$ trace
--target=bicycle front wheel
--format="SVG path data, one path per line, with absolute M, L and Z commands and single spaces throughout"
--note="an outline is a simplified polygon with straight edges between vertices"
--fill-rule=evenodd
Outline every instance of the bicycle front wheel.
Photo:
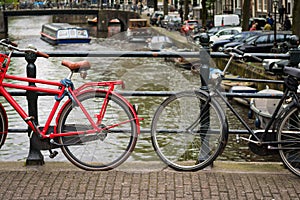
M 105 111 L 104 117 L 99 127 L 103 128 L 103 132 L 99 133 L 60 137 L 57 139 L 62 146 L 61 149 L 67 159 L 80 168 L 87 170 L 110 170 L 122 164 L 130 155 L 136 144 L 138 133 L 135 118 L 128 105 L 116 95 L 110 94 L 108 104 Z M 80 108 L 71 101 L 70 101 L 63 110 L 60 116 L 58 124 L 58 132 L 63 133 L 70 131 L 79 131 L 92 130 L 91 124 L 87 119 Z M 99 114 L 106 96 L 106 92 L 89 92 L 77 96 L 77 97 L 94 121 L 96 122 L 96 116 Z
M 298 176 L 300 176 L 300 111 L 298 107 L 293 107 L 287 112 L 280 123 L 278 127 L 278 133 L 277 138 L 279 143 L 278 148 L 279 146 L 279 153 L 282 160 L 285 165 L 290 171 Z
M 152 137 L 151 137 L 153 146 L 158 156 L 169 166 L 176 170 L 193 171 L 202 169 L 211 164 L 223 150 L 226 144 L 228 138 L 227 133 L 227 124 L 224 112 L 222 110 L 220 105 L 213 99 L 208 100 L 208 96 L 204 93 L 196 91 L 188 91 L 173 95 L 166 99 L 159 107 L 155 113 L 152 121 L 151 130 Z
M 0 148 L 2 147 L 6 140 L 7 135 L 8 131 L 8 120 L 7 115 L 5 110 L 1 104 L 0 102 Z

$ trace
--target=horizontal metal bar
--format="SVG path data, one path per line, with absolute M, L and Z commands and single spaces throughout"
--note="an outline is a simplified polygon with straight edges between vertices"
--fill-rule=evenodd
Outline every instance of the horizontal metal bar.
M 252 82 L 267 83 L 282 84 L 285 82 L 282 80 L 274 80 L 260 79 L 244 78 L 225 78 L 227 77 L 223 78 L 223 80 L 235 81 L 240 82 Z
M 180 57 L 195 58 L 199 58 L 199 52 L 172 52 L 162 51 L 158 52 L 146 51 L 104 51 L 106 52 L 100 51 L 77 51 L 59 52 L 56 51 L 52 52 L 44 52 L 46 53 L 51 57 L 156 57 L 160 58 L 167 57 Z M 290 59 L 290 55 L 288 54 L 282 54 L 260 53 L 252 53 L 250 54 L 263 59 Z M 225 58 L 229 57 L 229 55 L 221 52 L 211 52 L 210 54 L 211 58 Z M 14 51 L 13 56 L 18 57 L 24 57 L 25 53 L 15 52 Z
M 26 96 L 26 91 L 11 91 L 8 93 L 12 96 Z M 54 94 L 47 93 L 41 92 L 37 92 L 35 93 L 39 96 L 54 96 Z M 1 93 L 0 95 L 1 97 Z
M 232 134 L 249 134 L 249 131 L 245 130 L 229 129 L 229 132 L 227 133 Z M 16 128 L 12 129 L 8 129 L 9 134 L 10 132 L 13 133 L 24 133 L 25 131 L 25 133 L 29 130 L 27 129 Z M 151 133 L 151 129 L 144 128 L 146 129 L 141 129 L 140 132 L 143 133 Z
M 179 92 L 180 91 L 115 91 L 118 93 L 124 96 L 153 96 L 160 97 L 173 95 Z M 238 97 L 257 98 L 278 98 L 282 97 L 282 94 L 262 93 L 238 93 L 222 92 L 222 95 L 229 97 Z M 8 92 L 13 96 L 26 96 L 26 92 Z M 37 95 L 40 96 L 53 96 L 55 95 L 51 94 L 37 92 Z
M 29 129 L 24 129 L 18 128 L 10 129 L 9 127 L 8 132 L 19 133 L 27 132 L 28 130 Z
M 229 129 L 228 132 L 230 134 L 250 134 L 248 130 L 233 129 Z
M 262 98 L 275 99 L 273 98 L 277 99 L 278 97 L 278 99 L 282 97 L 284 95 L 282 94 L 263 93 L 229 93 L 227 93 L 225 92 L 221 94 L 227 97 L 236 97 L 253 98 Z

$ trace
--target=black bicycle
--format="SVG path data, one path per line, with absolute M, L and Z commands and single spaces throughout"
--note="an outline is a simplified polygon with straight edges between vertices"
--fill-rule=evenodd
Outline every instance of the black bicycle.
M 278 151 L 283 162 L 287 167 L 291 171 L 300 177 L 300 109 L 299 98 L 297 95 L 297 89 L 299 84 L 297 79 L 300 78 L 300 69 L 291 67 L 285 67 L 284 72 L 286 76 L 284 80 L 284 92 L 271 118 L 263 130 L 252 130 L 248 124 L 242 118 L 222 93 L 221 88 L 221 83 L 228 68 L 233 58 L 244 58 L 250 55 L 241 55 L 239 51 L 231 48 L 229 52 L 230 58 L 222 73 L 214 77 L 214 84 L 209 86 L 207 91 L 202 89 L 191 91 L 185 91 L 172 95 L 162 102 L 156 111 L 153 118 L 151 127 L 152 143 L 157 153 L 161 160 L 171 167 L 177 170 L 192 171 L 199 170 L 211 165 L 216 158 L 222 153 L 227 143 L 229 130 L 225 108 L 228 108 L 237 118 L 246 129 L 250 136 L 249 138 L 243 137 L 238 138 L 247 141 L 253 146 L 256 146 L 260 151 L 271 150 Z M 252 58 L 259 59 L 253 55 Z

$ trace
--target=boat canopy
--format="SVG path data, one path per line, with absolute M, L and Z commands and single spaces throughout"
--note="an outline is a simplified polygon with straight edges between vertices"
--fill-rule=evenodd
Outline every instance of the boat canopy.
M 71 26 L 70 24 L 64 23 L 52 23 L 50 24 L 44 24 L 42 28 L 42 33 L 46 34 L 52 37 L 54 37 L 58 39 L 69 38 L 88 38 L 89 36 L 88 32 L 86 29 L 79 27 Z

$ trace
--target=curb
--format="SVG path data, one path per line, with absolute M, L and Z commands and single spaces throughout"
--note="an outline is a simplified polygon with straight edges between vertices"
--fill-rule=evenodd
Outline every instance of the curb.
M 279 174 L 284 174 L 291 173 L 283 165 L 282 163 L 274 162 L 233 162 L 219 161 L 215 161 L 213 167 L 211 167 L 196 171 L 197 172 L 203 171 L 217 173 L 217 172 L 224 173 L 251 173 L 258 174 L 262 173 Z M 68 162 L 48 162 L 41 166 L 37 165 L 31 166 L 25 166 L 25 162 L 1 162 L 0 167 L 0 171 L 85 171 Z M 173 172 L 180 172 L 173 169 L 161 162 L 136 162 L 126 162 L 111 171 L 119 171 L 132 173 L 133 172 L 156 172 L 160 171 Z M 180 171 L 184 173 L 184 171 Z

